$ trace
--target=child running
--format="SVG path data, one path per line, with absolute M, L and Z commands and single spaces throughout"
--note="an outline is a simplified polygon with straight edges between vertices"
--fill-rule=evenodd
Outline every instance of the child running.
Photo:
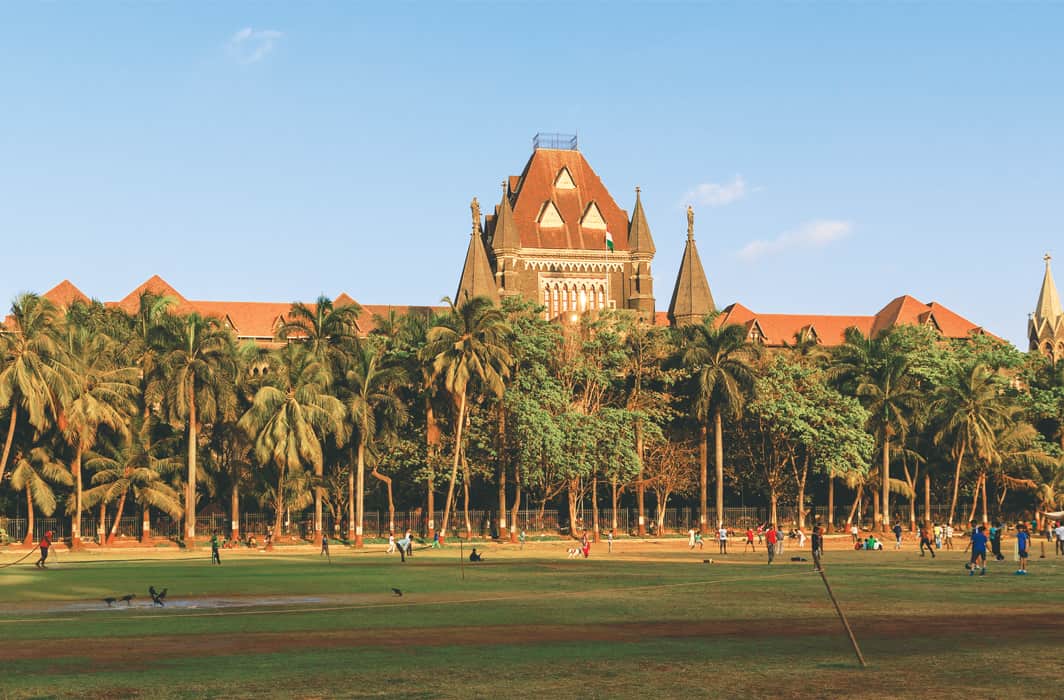
M 748 526 L 745 534 L 746 536 L 746 541 L 744 547 L 744 553 L 746 552 L 748 547 L 752 551 L 756 551 L 754 539 L 755 534 L 753 529 Z
M 36 564 L 37 568 L 47 568 L 46 563 L 49 554 L 49 550 L 52 543 L 53 532 L 50 530 L 45 532 L 39 543 L 40 557 Z

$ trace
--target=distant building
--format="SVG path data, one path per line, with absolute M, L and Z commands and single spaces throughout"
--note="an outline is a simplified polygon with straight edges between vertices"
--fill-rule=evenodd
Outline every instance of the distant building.
M 578 148 L 575 135 L 538 134 L 533 141 L 533 150 L 520 175 L 510 176 L 502 183 L 502 195 L 492 214 L 482 217 L 477 199 L 472 201 L 472 229 L 454 301 L 483 295 L 495 301 L 513 294 L 542 305 L 546 318 L 566 320 L 608 309 L 628 309 L 655 325 L 679 326 L 698 322 L 718 310 L 694 239 L 694 212 L 688 207 L 686 243 L 667 311 L 657 311 L 652 268 L 656 247 L 637 186 L 631 217 L 618 204 Z M 721 310 L 717 322 L 743 325 L 752 341 L 768 346 L 792 345 L 800 335 L 827 346 L 841 344 L 846 329 L 854 326 L 870 337 L 896 325 L 928 325 L 947 338 L 966 338 L 986 331 L 938 303 L 925 304 L 909 296 L 899 296 L 874 315 L 759 314 L 736 302 Z M 119 301 L 107 303 L 133 313 L 144 291 L 174 299 L 176 312 L 194 311 L 221 319 L 241 339 L 268 344 L 288 317 L 290 302 L 193 301 L 186 298 L 162 278 L 154 275 Z M 1047 255 L 1044 286 L 1031 325 L 1031 346 L 1058 358 L 1064 357 L 1064 314 L 1050 273 Z M 362 305 L 358 331 L 365 335 L 375 328 L 376 318 L 411 313 L 431 314 L 443 308 L 430 306 Z M 43 294 L 61 307 L 89 298 L 67 280 Z M 336 307 L 357 302 L 343 292 L 333 300 Z
M 1035 310 L 1029 317 L 1028 327 L 1029 347 L 1030 351 L 1038 351 L 1053 361 L 1064 360 L 1064 311 L 1050 268 L 1051 256 L 1047 253 L 1044 257 L 1045 271 Z

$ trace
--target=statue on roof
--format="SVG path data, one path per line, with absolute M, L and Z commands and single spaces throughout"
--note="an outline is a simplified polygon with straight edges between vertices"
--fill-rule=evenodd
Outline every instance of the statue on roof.
M 479 203 L 477 198 L 474 197 L 470 205 L 473 224 L 473 231 L 476 232 L 480 231 L 481 223 L 481 212 Z
M 687 211 L 687 218 L 688 226 L 687 233 L 689 238 L 693 238 L 694 218 L 694 212 L 692 206 L 688 204 Z

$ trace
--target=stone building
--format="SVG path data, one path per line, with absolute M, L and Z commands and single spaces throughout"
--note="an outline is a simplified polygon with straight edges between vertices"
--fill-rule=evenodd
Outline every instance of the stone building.
M 1028 326 L 1029 350 L 1037 351 L 1054 361 L 1064 360 L 1064 311 L 1050 268 L 1051 256 L 1047 253 L 1044 257 L 1045 271 L 1035 310 L 1029 317 Z

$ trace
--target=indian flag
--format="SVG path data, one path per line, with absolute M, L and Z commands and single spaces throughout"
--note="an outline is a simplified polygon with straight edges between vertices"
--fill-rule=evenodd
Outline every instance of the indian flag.
M 614 252 L 614 241 L 611 234 L 607 229 L 605 236 L 605 240 L 606 246 L 610 252 Z

